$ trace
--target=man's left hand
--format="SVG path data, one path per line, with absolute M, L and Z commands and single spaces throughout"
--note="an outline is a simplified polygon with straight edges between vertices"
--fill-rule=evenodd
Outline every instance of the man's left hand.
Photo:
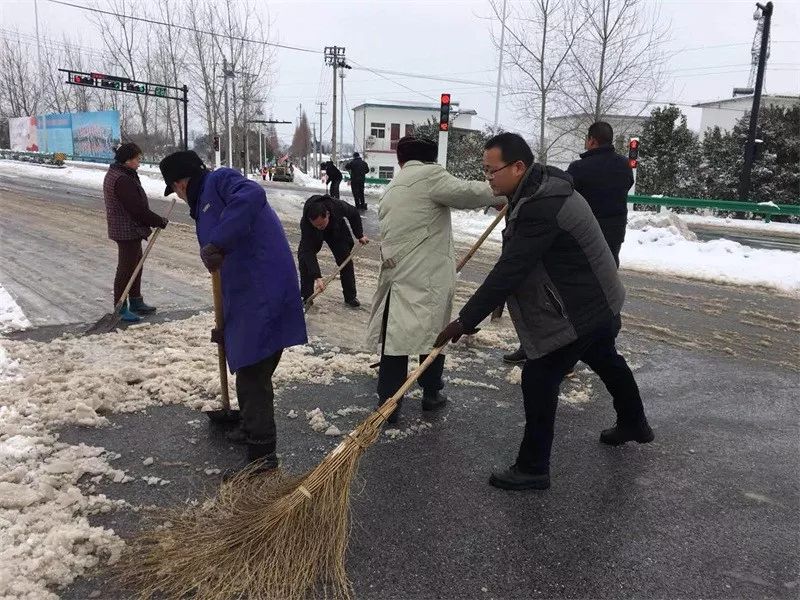
M 209 272 L 215 272 L 221 267 L 224 257 L 222 250 L 213 244 L 208 244 L 202 247 L 200 254 L 202 260 Z
M 368 244 L 369 242 L 369 240 L 367 236 L 365 235 L 358 239 L 358 242 L 363 246 Z
M 444 346 L 449 341 L 456 342 L 460 339 L 462 335 L 472 335 L 476 333 L 481 329 L 477 328 L 467 331 L 461 321 L 458 319 L 449 324 L 438 336 L 434 344 L 436 348 Z

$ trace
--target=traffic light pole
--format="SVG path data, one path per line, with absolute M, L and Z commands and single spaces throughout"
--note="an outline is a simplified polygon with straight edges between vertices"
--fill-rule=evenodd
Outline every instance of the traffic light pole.
M 184 109 L 183 114 L 184 144 L 184 151 L 188 150 L 188 135 L 189 137 L 188 128 L 188 86 L 184 85 L 183 88 L 183 99 Z
M 451 104 L 451 94 L 446 93 L 441 94 L 440 113 L 438 141 L 437 163 L 446 168 L 447 164 L 447 151 L 449 132 L 449 128 Z
M 773 6 L 772 2 L 768 2 L 765 6 L 757 2 L 757 7 L 761 9 L 764 19 L 757 72 L 747 141 L 745 147 L 744 163 L 741 175 L 738 193 L 740 201 L 748 201 L 751 187 L 751 172 L 755 157 L 755 139 L 763 85 L 764 73 L 766 65 L 766 59 L 769 41 L 769 36 Z

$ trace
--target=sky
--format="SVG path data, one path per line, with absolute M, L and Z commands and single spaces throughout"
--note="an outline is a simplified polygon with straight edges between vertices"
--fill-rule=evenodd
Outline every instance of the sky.
M 318 55 L 281 49 L 277 51 L 276 80 L 266 112 L 279 119 L 297 120 L 301 104 L 312 122 L 319 121 L 317 102 L 325 102 L 323 120 L 324 140 L 330 137 L 332 70 L 324 66 L 323 47 L 333 45 L 344 46 L 353 69 L 347 72 L 345 83 L 346 109 L 351 109 L 367 99 L 437 101 L 440 93 L 449 92 L 462 107 L 476 109 L 479 117 L 472 121 L 480 126 L 493 123 L 498 56 L 491 34 L 490 8 L 487 0 L 386 0 L 352 1 L 257 0 L 256 4 L 270 17 L 275 42 L 320 50 Z M 698 102 L 730 97 L 732 88 L 746 85 L 749 73 L 750 47 L 755 32 L 754 3 L 746 0 L 646 0 L 660 10 L 660 19 L 670 25 L 668 80 L 657 99 L 680 104 L 687 115 L 690 127 L 699 128 L 700 111 L 689 106 Z M 776 1 L 772 25 L 772 43 L 766 82 L 766 93 L 800 94 L 800 1 Z M 40 29 L 54 35 L 73 29 L 86 15 L 81 11 L 39 0 Z M 3 30 L 16 27 L 24 33 L 34 33 L 33 0 L 0 0 L 0 22 Z M 500 123 L 504 128 L 528 134 L 534 126 L 522 119 L 510 99 L 501 97 Z M 478 85 L 375 74 L 362 67 L 451 78 L 485 83 Z M 345 112 L 345 143 L 352 140 L 352 111 Z M 291 126 L 284 126 L 278 133 L 285 139 L 291 138 Z M 82 44 L 100 47 L 100 40 L 82 39 Z M 514 5 L 526 0 L 507 0 Z M 73 0 L 88 5 L 90 0 Z

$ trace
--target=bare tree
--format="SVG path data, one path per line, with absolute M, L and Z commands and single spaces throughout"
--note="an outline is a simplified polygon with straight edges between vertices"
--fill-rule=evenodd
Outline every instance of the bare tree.
M 569 85 L 564 90 L 573 112 L 586 115 L 589 122 L 601 120 L 604 116 L 634 105 L 645 107 L 654 99 L 664 82 L 666 56 L 665 45 L 669 38 L 669 24 L 662 20 L 657 6 L 645 4 L 645 0 L 576 0 L 578 10 L 587 21 L 587 25 L 571 52 Z
M 201 104 L 204 115 L 206 131 L 213 134 L 220 131 L 223 93 L 222 66 L 222 57 L 219 47 L 215 42 L 213 36 L 201 33 L 201 29 L 215 31 L 218 25 L 216 12 L 211 3 L 192 2 L 187 5 L 187 16 L 193 31 L 190 37 L 186 61 L 192 80 L 191 88 L 193 95 Z
M 0 38 L 0 70 L 4 75 L 0 80 L 0 112 L 12 117 L 36 115 L 43 105 L 42 98 L 42 87 L 37 68 L 37 61 L 29 46 L 24 44 L 16 31 L 16 35 L 7 35 Z
M 566 82 L 569 58 L 587 20 L 575 15 L 573 0 L 531 0 L 512 7 L 506 17 L 505 26 L 509 41 L 504 51 L 509 59 L 512 72 L 510 93 L 515 104 L 526 117 L 537 124 L 538 138 L 535 144 L 539 162 L 546 164 L 548 152 L 559 138 L 552 139 L 548 137 L 547 119 L 559 113 L 552 108 L 553 101 L 558 100 Z M 491 0 L 490 4 L 497 18 L 501 19 L 498 0 Z

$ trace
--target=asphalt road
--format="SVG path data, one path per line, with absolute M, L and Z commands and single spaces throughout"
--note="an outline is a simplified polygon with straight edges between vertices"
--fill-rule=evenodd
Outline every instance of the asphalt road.
M 521 435 L 520 389 L 502 379 L 492 380 L 498 390 L 449 385 L 450 404 L 441 415 L 423 416 L 415 402 L 406 403 L 404 422 L 423 417 L 432 427 L 405 440 L 381 440 L 364 458 L 355 492 L 349 571 L 358 598 L 382 599 L 673 598 L 797 598 L 800 591 L 800 495 L 798 389 L 800 323 L 797 300 L 769 291 L 622 272 L 628 293 L 621 344 L 637 367 L 636 374 L 657 439 L 653 444 L 612 449 L 597 443 L 598 431 L 614 422 L 609 397 L 598 381 L 590 403 L 560 406 L 554 450 L 553 487 L 544 493 L 507 493 L 486 484 L 489 472 L 511 462 Z M 0 229 L 3 247 L 0 278 L 38 327 L 14 336 L 49 339 L 73 324 L 84 324 L 107 312 L 115 258 L 107 240 L 98 192 L 82 188 L 0 176 Z M 233 466 L 240 457 L 215 431 L 191 423 L 199 415 L 181 407 L 158 407 L 141 414 L 111 415 L 118 428 L 65 428 L 61 440 L 100 445 L 123 454 L 115 466 L 143 475 L 142 458 L 153 455 L 156 463 L 146 471 L 173 482 L 155 492 L 141 481 L 123 485 L 105 483 L 97 490 L 140 506 L 172 506 L 214 491 L 215 480 L 198 474 L 204 468 Z M 146 297 L 164 309 L 160 318 L 178 318 L 209 307 L 208 280 L 199 263 L 186 208 L 180 205 L 172 221 L 186 225 L 171 228 L 159 243 L 145 274 Z M 277 411 L 283 464 L 296 473 L 315 464 L 336 442 L 312 433 L 303 419 L 288 419 L 279 401 Z M 354 377 L 352 383 L 332 386 L 299 385 L 290 392 L 292 406 L 307 410 L 333 400 L 372 406 L 375 380 Z M 59 593 L 66 599 L 131 597 L 102 572 Z M 492 265 L 492 249 L 484 249 L 466 271 L 457 295 L 458 306 Z M 123 511 L 91 518 L 127 537 L 141 527 L 141 513 Z M 362 300 L 367 300 L 378 249 L 374 243 L 357 265 Z M 284 223 L 293 245 L 297 240 L 297 223 Z M 367 233 L 375 236 L 375 214 L 366 215 Z M 484 366 L 500 363 L 501 350 L 494 350 Z M 360 311 L 349 328 L 359 330 L 364 313 Z

